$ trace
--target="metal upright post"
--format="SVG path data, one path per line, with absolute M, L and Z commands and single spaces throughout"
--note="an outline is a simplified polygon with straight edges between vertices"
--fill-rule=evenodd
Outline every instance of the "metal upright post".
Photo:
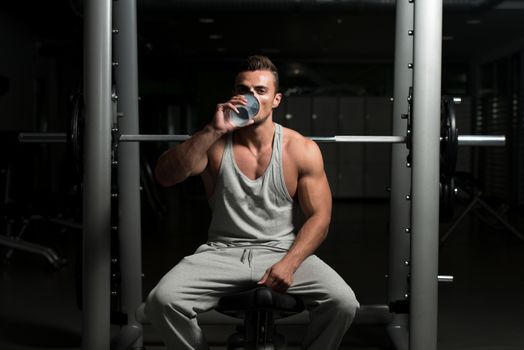
M 441 74 L 442 34 L 442 0 L 433 1 L 416 1 L 414 23 L 414 66 L 413 123 L 412 207 L 411 273 L 410 310 L 410 350 L 437 350 L 438 288 L 439 206 L 439 163 L 440 129 Z
M 110 346 L 110 258 L 111 168 L 111 7 L 111 0 L 84 0 L 84 50 L 85 114 L 84 159 L 83 266 L 83 328 L 82 349 L 87 350 L 108 350 Z
M 128 318 L 128 325 L 122 329 L 121 344 L 131 343 L 132 348 L 142 348 L 142 327 L 135 317 L 135 311 L 142 302 L 141 218 L 140 193 L 140 164 L 139 143 L 121 143 L 118 148 L 118 164 L 119 214 L 118 227 L 120 248 L 121 298 L 121 308 Z M 116 92 L 118 96 L 118 109 L 122 116 L 118 118 L 119 131 L 122 133 L 139 134 L 138 91 L 137 34 L 137 19 L 136 0 L 114 1 L 114 51 Z
M 411 202 L 405 199 L 411 192 L 411 169 L 407 159 L 409 152 L 405 144 L 392 144 L 392 151 L 389 244 L 388 298 L 389 304 L 396 303 L 406 300 L 408 289 L 408 281 L 409 267 L 405 263 L 410 260 L 410 222 Z M 395 64 L 394 77 L 393 133 L 397 136 L 405 136 L 407 129 L 408 97 L 409 89 L 413 82 L 413 72 L 410 65 L 413 61 L 413 19 L 414 13 L 413 4 L 405 0 L 397 1 L 396 8 Z M 409 330 L 407 314 L 395 313 L 388 327 L 388 332 L 396 349 L 409 349 Z

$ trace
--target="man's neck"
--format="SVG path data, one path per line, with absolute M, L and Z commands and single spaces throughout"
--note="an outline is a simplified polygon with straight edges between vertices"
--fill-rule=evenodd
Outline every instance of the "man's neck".
M 267 146 L 271 147 L 273 140 L 275 129 L 275 125 L 270 117 L 261 123 L 254 124 L 250 126 L 244 128 L 238 129 L 235 133 L 237 134 L 236 141 L 240 144 L 252 150 L 263 151 Z

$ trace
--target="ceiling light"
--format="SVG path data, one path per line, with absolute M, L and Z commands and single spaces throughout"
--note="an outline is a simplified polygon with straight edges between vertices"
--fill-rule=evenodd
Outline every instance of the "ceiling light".
M 209 37 L 209 39 L 213 40 L 217 40 L 222 39 L 222 35 L 218 34 L 210 34 Z
M 211 24 L 215 22 L 216 21 L 212 18 L 200 18 L 199 21 L 200 23 L 207 24 Z

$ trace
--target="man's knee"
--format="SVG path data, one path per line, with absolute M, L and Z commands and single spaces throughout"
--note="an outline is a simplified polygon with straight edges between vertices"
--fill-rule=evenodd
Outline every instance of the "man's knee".
M 162 311 L 169 302 L 168 298 L 160 291 L 158 287 L 151 291 L 146 300 L 144 312 L 150 317 L 155 314 L 162 312 Z
M 336 310 L 336 312 L 349 318 L 353 319 L 360 305 L 354 293 L 348 285 L 340 287 L 333 291 L 331 295 L 330 294 L 332 307 Z
M 168 288 L 163 288 L 161 284 L 160 284 L 151 291 L 146 300 L 145 311 L 146 314 L 158 313 L 162 313 L 168 305 L 176 304 L 177 302 L 176 293 L 173 293 L 173 290 L 169 290 Z
M 149 317 L 153 317 L 156 315 L 163 315 L 167 313 L 171 314 L 174 312 L 185 316 L 191 318 L 196 315 L 192 308 L 192 305 L 189 299 L 185 298 L 183 293 L 182 293 L 173 286 L 164 286 L 160 284 L 152 290 L 146 300 L 144 312 Z

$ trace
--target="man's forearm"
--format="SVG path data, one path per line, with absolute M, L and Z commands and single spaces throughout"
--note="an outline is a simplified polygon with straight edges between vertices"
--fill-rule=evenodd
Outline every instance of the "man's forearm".
M 290 263 L 295 271 L 306 258 L 314 253 L 318 247 L 322 244 L 327 235 L 330 221 L 320 215 L 314 215 L 307 219 L 298 233 L 295 241 L 284 258 L 282 260 Z
M 201 173 L 205 168 L 207 164 L 207 153 L 209 148 L 224 134 L 216 130 L 210 125 L 208 125 L 196 133 L 189 139 L 183 143 L 172 148 L 162 154 L 159 159 L 155 171 L 156 179 L 162 185 L 168 187 L 185 180 L 187 177 Z

